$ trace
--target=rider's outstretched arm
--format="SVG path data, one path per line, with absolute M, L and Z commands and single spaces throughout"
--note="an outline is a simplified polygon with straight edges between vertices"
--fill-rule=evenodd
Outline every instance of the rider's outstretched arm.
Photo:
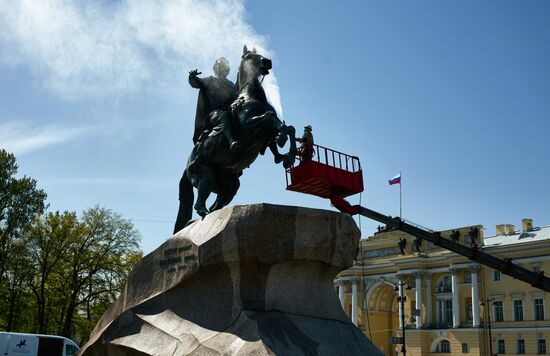
M 205 86 L 204 85 L 203 79 L 199 78 L 198 75 L 202 74 L 202 73 L 195 69 L 189 72 L 189 79 L 188 79 L 190 86 L 197 89 L 201 89 Z

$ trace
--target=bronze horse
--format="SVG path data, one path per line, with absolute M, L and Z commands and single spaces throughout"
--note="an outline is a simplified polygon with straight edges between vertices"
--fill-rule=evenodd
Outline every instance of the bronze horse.
M 274 109 L 267 101 L 265 93 L 258 78 L 267 75 L 272 67 L 272 61 L 253 51 L 249 51 L 245 45 L 238 72 L 237 83 L 238 96 L 230 109 L 233 120 L 233 131 L 240 143 L 239 148 L 230 151 L 229 143 L 225 135 L 216 135 L 210 134 L 203 142 L 196 145 L 191 153 L 185 170 L 179 184 L 179 197 L 180 203 L 174 233 L 182 229 L 192 217 L 192 209 L 194 197 L 193 187 L 197 188 L 197 198 L 194 207 L 198 214 L 203 217 L 210 212 L 223 208 L 231 202 L 238 190 L 240 185 L 239 178 L 243 170 L 253 163 L 259 154 L 263 155 L 268 146 L 274 155 L 275 163 L 282 162 L 286 169 L 294 163 L 296 152 L 295 127 L 288 126 L 278 118 Z M 189 169 L 190 165 L 199 155 L 200 149 L 207 159 L 196 169 Z M 206 201 L 211 193 L 217 194 L 216 200 L 210 208 L 206 210 Z M 277 146 L 283 147 L 290 138 L 289 152 L 283 155 L 278 152 Z

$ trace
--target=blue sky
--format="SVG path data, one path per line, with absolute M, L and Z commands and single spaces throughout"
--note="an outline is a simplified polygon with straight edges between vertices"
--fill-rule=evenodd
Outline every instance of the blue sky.
M 550 224 L 548 155 L 550 151 L 550 3 L 543 1 L 361 1 L 321 2 L 269 1 L 77 2 L 45 0 L 2 3 L 0 13 L 0 146 L 16 153 L 21 173 L 34 177 L 47 192 L 51 210 L 81 211 L 98 203 L 132 219 L 142 234 L 142 248 L 148 253 L 170 236 L 178 205 L 176 188 L 190 149 L 197 92 L 186 84 L 188 70 L 196 68 L 210 75 L 213 61 L 221 55 L 228 57 L 235 69 L 244 43 L 255 46 L 273 59 L 274 71 L 264 84 L 281 117 L 301 130 L 304 124 L 312 124 L 316 143 L 361 157 L 366 189 L 361 198 L 364 206 L 392 215 L 399 213 L 399 187 L 386 184 L 389 178 L 403 171 L 403 217 L 438 230 L 479 223 L 487 226 L 486 234 L 494 234 L 494 224 L 505 223 L 520 225 L 521 218 L 532 217 L 536 225 Z M 284 171 L 266 154 L 245 172 L 234 204 L 265 202 L 332 209 L 326 200 L 285 191 Z M 373 232 L 378 223 L 361 219 L 364 236 Z M 350 199 L 358 204 L 359 195 Z

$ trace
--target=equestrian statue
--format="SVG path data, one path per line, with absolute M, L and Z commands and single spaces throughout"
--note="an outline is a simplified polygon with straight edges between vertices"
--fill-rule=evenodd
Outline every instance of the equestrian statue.
M 194 70 L 189 73 L 189 82 L 192 87 L 199 89 L 199 96 L 195 121 L 195 131 L 193 137 L 194 146 L 179 184 L 179 208 L 174 233 L 184 228 L 191 219 L 194 199 L 193 187 L 197 188 L 197 198 L 194 205 L 196 212 L 202 217 L 229 204 L 239 189 L 241 172 L 252 164 L 259 154 L 263 155 L 268 147 L 274 156 L 275 163 L 282 163 L 286 169 L 295 162 L 297 151 L 294 127 L 286 124 L 278 118 L 274 109 L 268 102 L 259 77 L 267 75 L 272 67 L 271 60 L 244 47 L 235 85 L 226 78 L 229 73 L 229 63 L 224 57 L 218 59 L 214 65 L 215 76 L 199 78 L 200 72 Z M 206 202 L 211 193 L 216 193 L 216 199 L 210 208 L 206 209 Z M 284 147 L 289 140 L 289 151 L 285 154 L 280 154 L 277 147 Z

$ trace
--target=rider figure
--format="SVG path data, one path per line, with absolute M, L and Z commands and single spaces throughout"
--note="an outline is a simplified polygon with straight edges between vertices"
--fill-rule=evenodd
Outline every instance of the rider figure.
M 300 138 L 296 138 L 296 141 L 300 142 L 301 146 L 299 149 L 299 154 L 301 157 L 301 161 L 311 161 L 313 154 L 313 146 L 314 142 L 312 133 L 312 129 L 311 125 L 305 125 L 304 128 L 304 135 Z
M 225 58 L 221 56 L 214 64 L 213 68 L 215 76 L 210 76 L 202 79 L 197 76 L 203 73 L 194 70 L 189 73 L 189 84 L 194 88 L 199 89 L 199 94 L 195 122 L 195 130 L 192 141 L 196 144 L 202 134 L 206 130 L 212 130 L 221 125 L 220 131 L 226 136 L 230 145 L 234 147 L 236 142 L 233 137 L 232 132 L 231 118 L 228 113 L 225 113 L 236 98 L 237 94 L 234 83 L 226 78 L 230 71 L 229 61 Z
M 232 129 L 232 117 L 229 110 L 230 106 L 237 97 L 237 92 L 234 83 L 227 79 L 230 69 L 229 63 L 226 58 L 220 57 L 214 64 L 213 69 L 215 75 L 203 78 L 197 77 L 202 73 L 195 69 L 189 72 L 189 84 L 194 88 L 199 89 L 199 93 L 195 121 L 195 128 L 193 136 L 193 144 L 200 144 L 207 136 L 214 136 L 222 132 L 227 139 L 232 151 L 236 150 L 240 143 L 234 139 Z M 200 163 L 206 158 L 202 148 L 198 148 L 198 155 L 191 165 L 195 166 Z

